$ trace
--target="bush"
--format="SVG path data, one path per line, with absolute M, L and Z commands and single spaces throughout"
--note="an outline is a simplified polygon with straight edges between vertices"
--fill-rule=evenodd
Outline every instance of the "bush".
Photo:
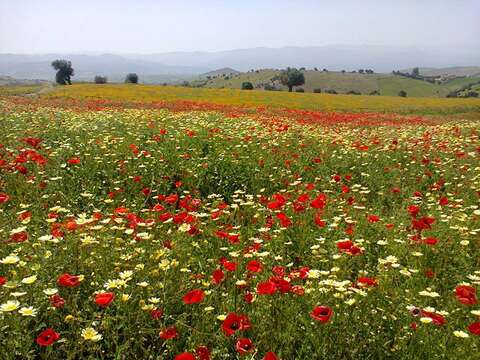
M 375 90 L 371 92 L 370 91 L 369 95 L 380 95 L 380 92 L 377 90 Z
M 398 94 L 398 96 L 403 97 L 407 97 L 407 92 L 403 90 L 401 90 Z
M 273 85 L 271 84 L 267 84 L 264 86 L 264 90 L 269 91 L 279 91 L 281 90 L 277 88 Z
M 138 82 L 138 75 L 135 73 L 128 73 L 125 79 L 125 83 L 137 84 Z
M 353 90 L 348 91 L 346 94 L 353 95 L 361 95 L 361 93 L 357 91 Z
M 321 88 L 316 88 L 312 91 L 315 93 L 322 93 L 322 92 Z
M 303 93 L 306 91 L 302 88 L 298 88 L 294 90 L 299 93 Z
M 325 93 L 332 94 L 339 94 L 335 91 L 337 90 L 332 89 L 329 89 L 325 90 Z
M 94 83 L 97 84 L 106 84 L 108 80 L 106 76 L 102 76 L 98 75 L 94 77 Z
M 243 82 L 241 86 L 242 90 L 253 90 L 254 88 L 252 83 L 250 82 Z

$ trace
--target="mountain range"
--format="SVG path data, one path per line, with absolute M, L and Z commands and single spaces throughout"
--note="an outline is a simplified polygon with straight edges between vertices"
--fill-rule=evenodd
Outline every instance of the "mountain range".
M 50 65 L 51 61 L 58 59 L 67 59 L 71 61 L 75 70 L 75 80 L 92 80 L 95 75 L 105 75 L 112 81 L 122 81 L 127 73 L 134 72 L 138 74 L 141 81 L 154 83 L 180 81 L 220 68 L 228 67 L 241 71 L 264 68 L 284 68 L 288 66 L 348 71 L 363 68 L 372 69 L 376 72 L 390 72 L 394 70 L 416 67 L 432 68 L 458 66 L 471 66 L 480 65 L 480 47 L 460 50 L 452 48 L 434 47 L 363 46 L 357 45 L 330 45 L 313 47 L 254 48 L 212 52 L 178 52 L 143 54 L 126 53 L 118 54 L 0 54 L 0 75 L 22 78 L 53 80 L 55 72 Z

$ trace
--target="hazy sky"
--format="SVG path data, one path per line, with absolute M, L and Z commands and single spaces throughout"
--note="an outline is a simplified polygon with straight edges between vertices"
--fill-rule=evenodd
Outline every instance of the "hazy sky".
M 459 47 L 480 46 L 480 0 L 337 0 L 333 1 L 307 0 L 93 0 L 0 0 L 0 52 L 28 53 L 97 51 L 102 52 L 135 52 L 140 53 L 174 51 L 206 50 L 210 51 L 263 46 L 272 47 L 325 45 L 330 44 L 387 45 L 454 45 Z

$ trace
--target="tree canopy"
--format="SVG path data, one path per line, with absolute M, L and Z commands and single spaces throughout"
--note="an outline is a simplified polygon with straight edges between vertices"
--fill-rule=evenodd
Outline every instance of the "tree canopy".
M 288 69 L 282 71 L 280 75 L 280 82 L 284 85 L 288 87 L 290 93 L 291 91 L 292 93 L 293 86 L 299 86 L 304 84 L 305 82 L 305 78 L 303 73 L 297 69 L 295 68 L 286 68 Z
M 74 70 L 70 61 L 57 59 L 51 63 L 51 65 L 56 71 L 57 69 L 56 78 L 56 82 L 59 84 L 63 85 L 70 84 L 71 86 L 71 78 L 74 74 Z

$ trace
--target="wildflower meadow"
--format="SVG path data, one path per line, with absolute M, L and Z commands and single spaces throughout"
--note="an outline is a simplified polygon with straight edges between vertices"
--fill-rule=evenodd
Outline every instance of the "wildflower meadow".
M 414 108 L 402 115 L 387 111 L 357 111 L 343 112 L 242 107 L 238 104 L 208 105 L 172 99 L 169 103 L 129 102 L 122 100 L 77 99 L 56 95 L 34 98 L 3 96 L 0 101 L 0 359 L 174 359 L 178 360 L 237 359 L 480 359 L 480 145 L 478 120 L 449 119 L 450 107 L 446 115 L 417 115 Z M 435 110 L 443 100 L 435 100 Z

